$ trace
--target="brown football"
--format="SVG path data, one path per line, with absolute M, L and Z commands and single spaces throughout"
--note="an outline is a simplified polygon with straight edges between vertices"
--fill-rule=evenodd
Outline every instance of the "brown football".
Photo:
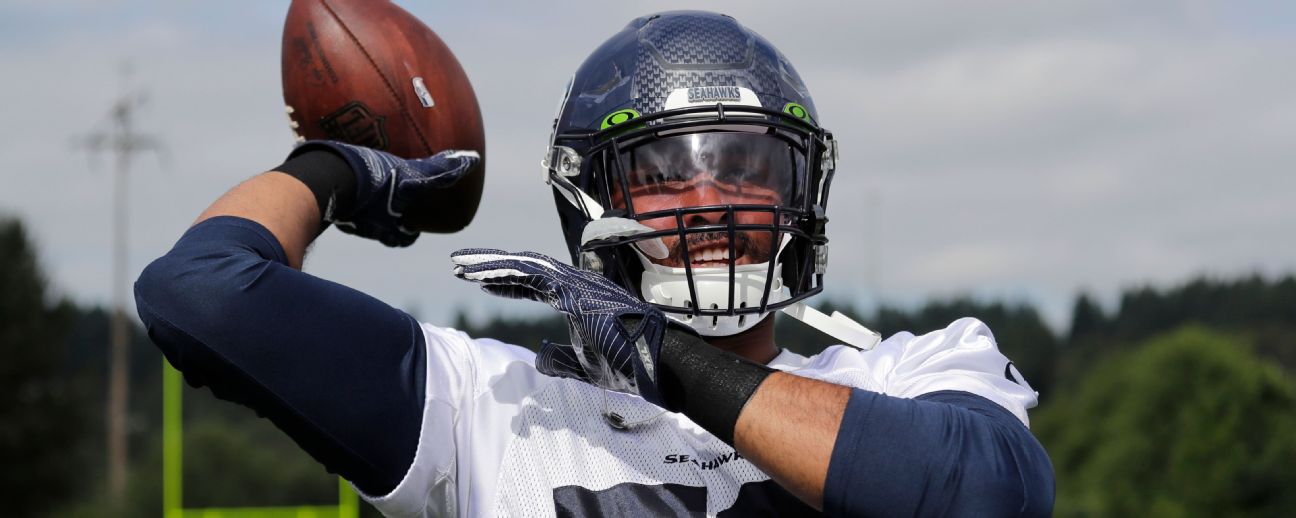
M 449 233 L 463 229 L 473 218 L 479 203 L 484 180 L 485 140 L 479 108 L 470 82 L 453 53 L 433 31 L 408 12 L 387 0 L 293 0 L 287 14 L 282 41 L 282 79 L 284 98 L 291 125 L 298 139 L 332 139 L 379 149 L 407 158 L 427 157 L 445 149 L 475 150 L 481 154 L 483 162 L 456 184 L 422 199 L 404 215 L 404 225 L 426 232 Z

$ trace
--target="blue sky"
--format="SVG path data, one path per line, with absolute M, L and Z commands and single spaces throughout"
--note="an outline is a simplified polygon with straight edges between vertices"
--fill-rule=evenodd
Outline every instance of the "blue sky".
M 904 304 L 961 294 L 1039 304 L 1054 324 L 1064 323 L 1073 295 L 1086 289 L 1109 303 L 1123 286 L 1176 283 L 1195 275 L 1282 274 L 1296 271 L 1296 174 L 1296 27 L 1296 8 L 1285 2 L 1001 2 L 695 3 L 691 5 L 726 12 L 774 42 L 795 63 L 815 96 L 823 121 L 841 140 L 843 157 L 831 200 L 829 295 L 863 304 Z M 131 176 L 131 274 L 165 251 L 208 203 L 234 184 L 280 162 L 291 145 L 279 88 L 279 41 L 286 1 L 170 2 L 16 0 L 0 5 L 0 90 L 6 123 L 0 127 L 0 212 L 20 216 L 30 225 L 55 289 L 83 303 L 110 300 L 109 169 L 72 146 L 74 139 L 100 127 L 110 102 L 121 92 L 120 63 L 133 62 L 133 85 L 150 93 L 139 127 L 166 142 L 169 164 L 144 156 Z M 459 247 L 482 246 L 563 254 L 550 194 L 539 180 L 538 162 L 561 85 L 589 51 L 636 15 L 686 5 L 682 2 L 476 3 L 470 5 L 400 1 L 433 28 L 456 52 L 478 91 L 487 130 L 490 165 L 481 213 L 467 231 L 451 236 L 426 235 L 410 250 L 393 250 L 330 231 L 318 242 L 306 270 L 361 289 L 434 322 L 446 322 L 459 306 L 476 315 L 543 312 L 540 305 L 493 300 L 450 276 L 446 255 Z

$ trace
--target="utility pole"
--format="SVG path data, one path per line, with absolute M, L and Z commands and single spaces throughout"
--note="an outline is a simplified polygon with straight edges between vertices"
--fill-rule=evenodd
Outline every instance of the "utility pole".
M 115 155 L 113 174 L 113 205 L 112 230 L 113 244 L 112 285 L 112 304 L 109 364 L 109 377 L 106 414 L 107 475 L 109 496 L 117 505 L 123 501 L 126 486 L 128 459 L 128 408 L 130 375 L 129 354 L 130 328 L 126 314 L 126 282 L 128 231 L 128 176 L 133 156 L 144 151 L 159 151 L 159 144 L 151 137 L 136 133 L 133 120 L 136 110 L 144 104 L 144 93 L 123 88 L 125 93 L 113 103 L 108 115 L 108 128 L 91 134 L 84 139 L 82 146 L 94 153 L 106 151 Z M 122 68 L 124 86 L 130 72 L 128 65 Z

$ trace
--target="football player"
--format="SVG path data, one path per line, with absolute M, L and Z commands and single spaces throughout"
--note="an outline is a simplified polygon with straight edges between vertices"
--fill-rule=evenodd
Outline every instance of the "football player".
M 637 18 L 597 49 L 575 73 L 560 106 L 544 162 L 572 263 L 529 252 L 469 248 L 452 253 L 453 273 L 495 295 L 542 301 L 567 317 L 571 343 L 545 342 L 537 352 L 421 322 L 364 294 L 299 271 L 307 246 L 327 225 L 398 247 L 418 237 L 399 226 L 400 215 L 421 190 L 447 187 L 477 162 L 473 153 L 449 152 L 415 161 L 335 142 L 313 141 L 296 148 L 285 163 L 234 188 L 209 207 L 169 253 L 150 264 L 136 284 L 137 306 L 151 338 L 193 386 L 210 386 L 216 396 L 249 406 L 270 419 L 331 471 L 345 476 L 369 502 L 389 516 L 462 515 L 531 516 L 686 515 L 1047 515 L 1052 508 L 1053 480 L 1049 460 L 1026 426 L 1037 395 L 998 350 L 990 330 L 970 317 L 918 337 L 904 332 L 884 340 L 842 315 L 825 316 L 804 304 L 823 287 L 828 256 L 825 212 L 838 151 L 796 69 L 769 42 L 725 15 L 701 12 L 670 12 Z M 799 318 L 844 342 L 808 359 L 776 346 L 772 337 L 775 312 Z

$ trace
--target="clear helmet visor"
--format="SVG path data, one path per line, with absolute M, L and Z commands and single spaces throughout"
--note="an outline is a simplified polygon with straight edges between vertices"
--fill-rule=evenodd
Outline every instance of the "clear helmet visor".
M 652 261 L 662 266 L 683 267 L 686 259 L 695 267 L 723 267 L 736 258 L 736 265 L 767 263 L 777 250 L 775 227 L 789 223 L 786 216 L 778 216 L 773 207 L 800 208 L 802 201 L 806 173 L 804 153 L 791 139 L 773 134 L 736 131 L 715 131 L 665 136 L 621 151 L 619 177 L 611 180 L 612 206 L 626 210 L 641 223 L 656 230 L 685 229 L 683 233 L 663 238 L 670 256 Z
M 621 194 L 622 187 L 628 192 L 633 213 L 642 214 L 662 209 L 734 204 L 779 205 L 799 205 L 797 188 L 804 173 L 804 153 L 786 138 L 764 133 L 736 132 L 706 132 L 667 136 L 627 149 L 624 154 L 624 182 L 613 186 L 614 193 Z M 624 207 L 624 195 L 614 201 Z

